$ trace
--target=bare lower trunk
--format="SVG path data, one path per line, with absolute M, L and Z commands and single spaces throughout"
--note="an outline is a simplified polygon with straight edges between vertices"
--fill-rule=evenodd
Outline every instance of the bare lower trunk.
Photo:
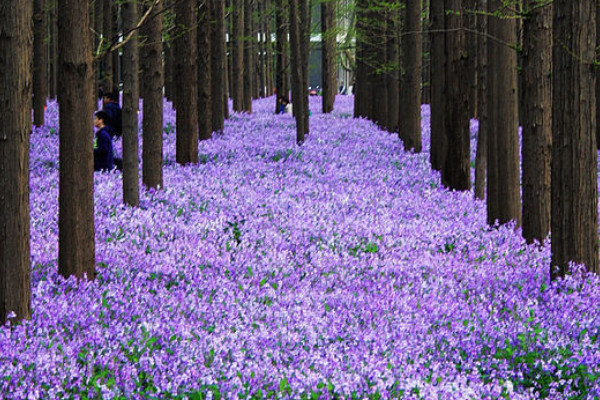
M 598 234 L 597 181 L 596 121 L 595 72 L 594 68 L 596 37 L 596 1 L 584 0 L 576 2 L 559 1 L 553 3 L 553 25 L 552 124 L 552 201 L 551 242 L 552 250 L 551 277 L 555 279 L 569 273 L 569 261 L 585 264 L 587 270 L 598 273 Z
M 175 62 L 176 116 L 176 157 L 177 163 L 184 165 L 198 162 L 198 130 L 197 97 L 198 93 L 197 84 L 197 47 L 195 0 L 183 0 L 176 3 L 175 9 L 176 15 L 176 25 L 181 32 L 174 42 L 176 58 Z
M 551 95 L 551 65 L 548 61 L 551 57 L 552 35 L 551 27 L 552 21 L 552 13 L 551 6 L 537 8 L 537 0 L 529 0 L 524 6 L 532 10 L 523 24 L 523 75 L 522 80 L 523 98 L 528 100 L 523 105 L 522 123 L 523 127 L 522 139 L 523 145 L 522 151 L 523 197 L 523 235 L 529 244 L 536 240 L 541 243 L 547 236 L 550 230 L 551 196 L 551 173 L 550 169 L 552 140 Z
M 421 125 L 421 94 L 422 56 L 421 23 L 422 0 L 407 0 L 406 5 L 406 21 L 405 30 L 408 34 L 402 38 L 403 59 L 406 64 L 406 72 L 402 84 L 402 90 L 400 96 L 400 114 L 399 135 L 403 142 L 406 150 L 413 150 L 416 154 L 422 151 Z
M 65 277 L 73 275 L 81 279 L 85 274 L 89 280 L 95 278 L 95 245 L 93 189 L 93 135 L 91 123 L 93 109 L 92 98 L 93 74 L 88 2 L 80 0 L 58 0 L 59 37 L 59 72 L 60 80 L 58 89 L 60 142 L 59 149 L 59 273 Z
M 133 35 L 123 48 L 123 113 L 122 117 L 123 125 L 123 195 L 124 203 L 134 207 L 139 206 L 139 158 L 138 127 L 139 93 L 138 89 L 139 67 L 138 40 L 137 32 L 135 30 Z M 138 20 L 137 2 L 124 2 L 123 7 L 123 20 L 125 31 L 134 28 Z
M 143 161 L 142 170 L 144 185 L 148 188 L 158 188 L 163 186 L 163 175 L 162 171 L 163 157 L 162 153 L 163 149 L 163 86 L 164 76 L 162 56 L 163 48 L 161 35 L 163 22 L 160 16 L 162 11 L 162 3 L 158 2 L 153 12 L 154 18 L 150 18 L 148 23 L 144 26 L 143 31 L 146 43 L 141 49 L 142 53 L 142 72 L 147 81 L 143 88 L 143 140 L 142 157 Z
M 34 41 L 33 64 L 33 85 L 34 105 L 33 103 L 34 118 L 33 122 L 35 126 L 40 126 L 44 125 L 44 116 L 47 94 L 47 63 L 48 59 L 46 42 L 47 32 L 46 12 L 45 8 L 46 2 L 43 0 L 34 0 Z
M 32 20 L 33 10 L 33 2 L 11 2 L 2 8 L 0 16 L 0 32 L 4 32 L 0 40 L 0 55 L 10 54 L 10 57 L 0 56 L 0 102 L 6 110 L 14 111 L 0 113 L 0 324 L 4 324 L 10 311 L 15 313 L 15 321 L 29 318 L 31 313 L 30 306 L 31 293 L 30 286 L 30 224 L 29 181 L 29 139 L 31 131 L 31 95 L 32 91 L 31 72 L 33 32 Z

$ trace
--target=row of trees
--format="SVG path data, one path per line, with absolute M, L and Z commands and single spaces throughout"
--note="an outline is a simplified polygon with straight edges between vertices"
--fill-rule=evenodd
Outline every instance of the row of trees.
M 286 98 L 291 87 L 297 129 L 296 142 L 301 145 L 309 131 L 307 84 L 313 9 L 309 0 L 144 0 L 132 1 L 36 0 L 31 5 L 3 4 L 0 20 L 0 30 L 9 34 L 0 40 L 0 54 L 15 54 L 1 59 L 1 96 L 8 112 L 0 114 L 0 195 L 2 202 L 0 238 L 0 321 L 12 310 L 21 318 L 29 316 L 29 241 L 28 164 L 31 95 L 33 91 L 34 124 L 41 125 L 46 97 L 56 95 L 60 106 L 59 273 L 92 279 L 95 273 L 91 123 L 96 84 L 102 83 L 106 92 L 123 86 L 123 202 L 135 207 L 139 203 L 138 108 L 140 95 L 144 100 L 142 181 L 146 188 L 162 187 L 163 93 L 175 103 L 177 136 L 176 161 L 183 165 L 198 162 L 198 142 L 223 131 L 224 121 L 229 116 L 228 99 L 233 99 L 233 111 L 252 112 L 252 98 L 269 95 L 272 87 Z M 552 227 L 553 278 L 567 273 L 569 260 L 585 263 L 590 270 L 598 271 L 598 232 L 596 181 L 595 21 L 597 4 L 593 1 L 533 0 L 514 2 L 495 0 L 408 0 L 401 2 L 354 0 L 350 22 L 342 32 L 335 24 L 347 1 L 320 0 L 323 61 L 323 112 L 333 109 L 340 32 L 354 37 L 355 116 L 369 118 L 391 132 L 397 132 L 408 151 L 421 152 L 421 93 L 431 101 L 431 162 L 447 187 L 457 190 L 470 189 L 469 118 L 479 118 L 475 189 L 477 197 L 487 199 L 489 225 L 516 221 L 528 242 L 543 241 Z M 518 124 L 523 126 L 522 200 L 521 204 Z M 518 89 L 517 61 L 523 69 Z
M 91 118 L 95 105 L 96 88 L 101 85 L 106 92 L 122 89 L 123 99 L 123 202 L 134 207 L 139 204 L 138 114 L 139 98 L 143 98 L 143 158 L 142 181 L 146 188 L 162 188 L 163 92 L 172 100 L 176 109 L 176 161 L 183 165 L 198 162 L 198 142 L 224 130 L 224 118 L 229 116 L 228 97 L 233 97 L 235 111 L 252 112 L 252 98 L 269 95 L 276 81 L 280 95 L 287 96 L 291 80 L 298 124 L 298 143 L 302 143 L 308 131 L 308 64 L 311 16 L 308 1 L 233 0 L 227 4 L 220 0 L 142 0 L 134 1 L 94 0 L 36 0 L 23 7 L 16 3 L 3 4 L 0 20 L 0 30 L 9 34 L 0 40 L 0 52 L 14 56 L 2 58 L 1 86 L 5 112 L 1 113 L 0 150 L 2 154 L 0 189 L 2 196 L 0 287 L 0 321 L 5 321 L 9 311 L 14 311 L 19 319 L 29 317 L 29 173 L 28 169 L 31 99 L 33 94 L 34 125 L 43 126 L 45 105 L 48 95 L 59 102 L 59 274 L 93 279 L 95 274 L 92 129 Z M 335 79 L 331 66 L 334 56 L 329 56 L 327 69 L 331 80 Z M 277 53 L 273 48 L 272 31 L 276 36 Z M 324 35 L 331 44 L 336 36 Z M 330 92 L 336 86 L 334 81 L 328 84 Z
M 489 225 L 514 221 L 523 228 L 523 235 L 528 242 L 543 241 L 552 230 L 552 279 L 568 273 L 570 261 L 585 264 L 589 270 L 598 272 L 598 251 L 596 86 L 596 17 L 599 8 L 596 1 L 540 0 L 508 1 L 494 0 L 444 0 L 437 1 L 407 0 L 401 3 L 376 0 L 357 0 L 357 51 L 355 115 L 369 118 L 391 132 L 398 132 L 407 150 L 421 152 L 420 98 L 423 55 L 421 37 L 429 37 L 431 70 L 431 166 L 440 171 L 444 186 L 456 190 L 469 190 L 471 183 L 470 118 L 479 119 L 478 145 L 475 167 L 475 193 L 478 198 L 486 199 Z M 423 15 L 428 20 L 426 36 L 421 26 Z M 519 126 L 523 127 L 521 153 L 519 143 Z

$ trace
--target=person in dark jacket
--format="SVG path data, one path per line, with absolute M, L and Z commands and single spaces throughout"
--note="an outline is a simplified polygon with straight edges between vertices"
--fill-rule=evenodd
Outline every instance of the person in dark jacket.
M 102 111 L 95 112 L 94 125 L 97 129 L 94 142 L 94 171 L 109 171 L 113 169 L 114 165 L 112 138 L 112 128 L 105 124 L 109 117 L 106 112 Z
M 117 93 L 105 93 L 103 100 L 103 111 L 108 115 L 108 119 L 105 124 L 109 126 L 113 129 L 113 135 L 122 136 L 122 111 L 119 105 L 119 98 Z

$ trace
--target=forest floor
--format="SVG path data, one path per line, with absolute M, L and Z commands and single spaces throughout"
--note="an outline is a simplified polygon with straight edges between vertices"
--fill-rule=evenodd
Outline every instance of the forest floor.
M 383 132 L 368 121 L 352 119 L 352 96 L 338 96 L 333 114 L 320 114 L 320 98 L 311 98 L 310 134 L 301 148 L 295 145 L 295 122 L 290 115 L 274 115 L 275 98 L 255 101 L 253 115 L 232 113 L 223 135 L 199 144 L 200 163 L 183 167 L 175 163 L 175 114 L 166 102 L 164 189 L 141 193 L 140 208 L 123 207 L 121 173 L 95 173 L 95 209 L 97 277 L 93 282 L 66 281 L 57 274 L 58 212 L 58 117 L 55 103 L 48 106 L 46 126 L 33 131 L 31 149 L 31 197 L 32 319 L 11 329 L 0 327 L 0 397 L 7 399 L 95 398 L 110 399 L 251 399 L 274 398 L 305 399 L 582 399 L 600 396 L 600 279 L 580 274 L 554 284 L 549 281 L 549 244 L 528 247 L 514 226 L 487 227 L 484 203 L 473 199 L 473 192 L 450 192 L 441 187 L 439 174 L 429 169 L 429 110 L 423 106 L 423 153 L 406 153 L 396 135 Z

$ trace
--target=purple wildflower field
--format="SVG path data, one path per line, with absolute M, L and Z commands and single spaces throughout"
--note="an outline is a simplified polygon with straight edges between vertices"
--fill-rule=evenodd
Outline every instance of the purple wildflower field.
M 320 98 L 311 98 L 311 133 L 302 147 L 295 146 L 295 122 L 290 115 L 273 116 L 274 98 L 256 101 L 253 115 L 231 114 L 224 135 L 199 144 L 200 164 L 181 168 L 175 161 L 175 113 L 165 102 L 165 189 L 141 194 L 141 207 L 133 209 L 122 206 L 121 174 L 117 172 L 95 175 L 95 203 L 98 276 L 94 282 L 66 281 L 57 274 L 58 118 L 56 104 L 49 104 L 46 127 L 34 131 L 31 142 L 31 197 L 32 319 L 12 328 L 0 328 L 0 397 L 7 399 L 265 399 L 587 399 L 600 397 L 600 278 L 579 274 L 557 283 L 549 283 L 550 245 L 528 246 L 513 227 L 487 228 L 484 203 L 473 199 L 473 194 L 446 191 L 429 165 L 429 108 L 423 107 L 424 151 L 420 154 L 405 153 L 397 136 L 382 131 L 368 121 L 351 119 L 353 96 L 338 96 L 333 115 L 320 114 Z

